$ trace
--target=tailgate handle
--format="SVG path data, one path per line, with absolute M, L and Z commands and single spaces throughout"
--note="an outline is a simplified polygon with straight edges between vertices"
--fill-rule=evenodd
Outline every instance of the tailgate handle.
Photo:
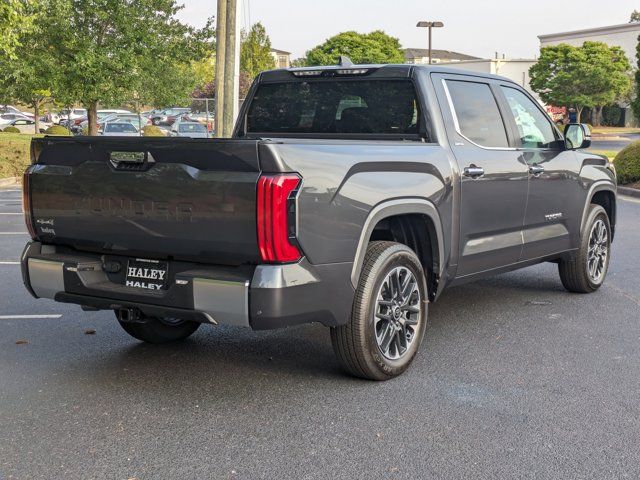
M 110 162 L 114 168 L 124 170 L 145 170 L 155 163 L 155 161 L 150 152 L 130 151 L 112 151 L 110 154 Z

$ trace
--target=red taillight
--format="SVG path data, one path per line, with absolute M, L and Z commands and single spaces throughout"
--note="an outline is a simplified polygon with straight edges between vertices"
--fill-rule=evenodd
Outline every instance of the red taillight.
M 29 173 L 31 166 L 25 170 L 23 177 L 23 182 L 22 189 L 23 193 L 22 197 L 23 201 L 23 210 L 26 226 L 29 233 L 32 239 L 37 240 L 37 235 L 34 227 L 31 210 L 30 187 Z
M 258 241 L 261 257 L 264 262 L 273 263 L 295 262 L 300 259 L 301 254 L 298 248 L 291 241 L 295 236 L 295 192 L 301 180 L 297 174 L 283 174 L 281 175 L 266 175 L 259 178 L 257 189 L 257 221 Z

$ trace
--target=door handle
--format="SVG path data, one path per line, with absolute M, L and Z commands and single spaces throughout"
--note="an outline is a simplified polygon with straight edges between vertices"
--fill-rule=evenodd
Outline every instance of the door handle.
M 484 175 L 484 169 L 473 164 L 469 166 L 464 168 L 464 176 L 470 177 L 472 178 L 476 178 L 480 177 Z
M 529 167 L 529 173 L 535 176 L 537 176 L 543 173 L 544 171 L 544 167 L 540 165 L 534 164 Z

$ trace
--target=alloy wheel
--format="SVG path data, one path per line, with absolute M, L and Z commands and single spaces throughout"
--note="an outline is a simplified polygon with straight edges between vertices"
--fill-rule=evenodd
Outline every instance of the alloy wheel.
M 396 267 L 387 274 L 378 291 L 374 315 L 374 322 L 376 342 L 380 351 L 387 359 L 398 360 L 406 354 L 415 340 L 422 320 L 422 303 L 417 281 L 413 273 L 407 267 Z

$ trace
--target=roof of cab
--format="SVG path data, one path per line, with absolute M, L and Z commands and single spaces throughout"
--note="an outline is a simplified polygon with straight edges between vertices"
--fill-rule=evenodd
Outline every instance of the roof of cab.
M 502 76 L 491 74 L 438 65 L 394 64 L 355 64 L 342 66 L 341 65 L 298 67 L 283 69 L 279 69 L 262 72 L 260 76 L 260 80 L 265 82 L 280 81 L 291 79 L 291 75 L 295 75 L 295 72 L 317 71 L 358 70 L 368 69 L 375 70 L 375 76 L 389 78 L 387 77 L 405 78 L 410 76 L 413 70 L 420 70 L 429 73 L 435 73 L 461 75 L 499 80 L 514 83 L 512 80 Z

